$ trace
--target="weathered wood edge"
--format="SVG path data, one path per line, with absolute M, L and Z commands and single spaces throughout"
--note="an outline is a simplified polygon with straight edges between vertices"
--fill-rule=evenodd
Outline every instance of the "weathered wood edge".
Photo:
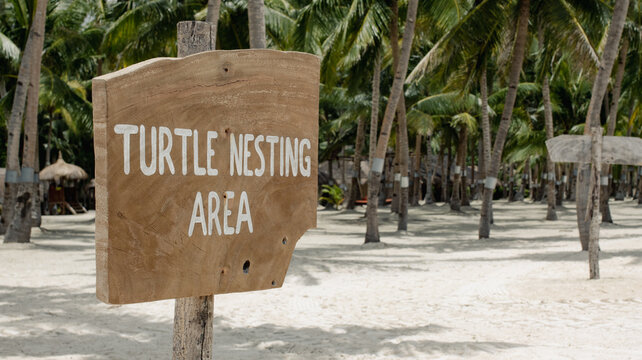
M 96 295 L 98 299 L 106 303 L 113 303 L 114 299 L 110 299 L 108 271 L 109 262 L 108 245 L 108 196 L 106 178 L 108 169 L 107 156 L 107 133 L 106 129 L 107 123 L 107 83 L 104 79 L 96 78 L 92 80 L 93 121 L 94 135 L 95 169 L 95 177 L 96 181 L 95 186 L 96 210 L 95 221 L 96 225 L 95 240 L 96 268 Z
M 195 54 L 180 58 L 162 57 L 150 59 L 127 67 L 117 71 L 94 78 L 94 80 L 99 80 L 110 81 L 135 72 L 142 71 L 155 64 L 161 64 L 167 62 L 188 62 L 198 58 L 216 55 L 230 54 L 257 53 L 271 53 L 289 55 L 293 55 L 301 58 L 301 60 L 310 59 L 315 59 L 318 64 L 320 64 L 320 58 L 316 55 L 302 52 L 292 51 L 284 51 L 269 49 L 243 49 L 239 50 L 220 50 L 208 51 Z

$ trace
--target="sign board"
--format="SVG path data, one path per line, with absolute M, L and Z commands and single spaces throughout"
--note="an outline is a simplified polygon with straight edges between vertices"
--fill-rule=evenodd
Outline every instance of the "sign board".
M 93 90 L 96 174 L 96 237 L 97 297 L 105 303 L 121 304 L 274 288 L 282 285 L 296 243 L 306 230 L 316 226 L 319 75 L 319 58 L 310 54 L 264 50 L 207 51 L 183 58 L 157 58 L 93 79 Z
M 546 141 L 547 148 L 553 162 L 591 163 L 591 137 L 588 135 L 561 135 Z M 642 138 L 608 136 L 604 136 L 602 147 L 602 163 L 611 164 L 642 165 Z

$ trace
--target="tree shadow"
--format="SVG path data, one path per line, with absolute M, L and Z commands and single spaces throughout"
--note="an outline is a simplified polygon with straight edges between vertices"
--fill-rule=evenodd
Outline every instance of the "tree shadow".
M 156 319 L 152 316 L 128 311 L 128 306 L 110 306 L 97 302 L 92 287 L 73 290 L 59 287 L 48 287 L 0 286 L 0 315 L 0 358 L 9 357 L 35 358 L 40 357 L 78 357 L 96 359 L 157 359 L 170 357 L 172 324 L 169 318 Z M 459 355 L 463 356 L 479 353 L 493 354 L 501 350 L 524 346 L 516 343 L 493 341 L 436 341 L 429 338 L 450 329 L 437 323 L 418 326 L 377 327 L 348 324 L 334 325 L 330 328 L 285 326 L 267 324 L 245 327 L 230 326 L 230 318 L 215 315 L 214 348 L 215 359 L 283 359 L 285 355 L 295 356 L 302 359 L 312 359 L 321 356 L 328 358 L 340 358 L 345 355 L 374 356 L 378 354 L 397 357 Z
M 110 306 L 97 301 L 93 287 L 75 289 L 47 286 L 32 287 L 18 286 L 0 286 L 0 358 L 15 356 L 29 358 L 52 356 L 69 356 L 98 359 L 131 358 L 166 358 L 171 351 L 171 323 L 164 321 L 155 321 L 153 317 L 133 314 L 118 306 Z M 160 355 L 155 357 L 154 352 Z
M 449 328 L 434 324 L 415 326 L 385 328 L 351 325 L 335 325 L 328 329 L 317 327 L 288 327 L 266 324 L 247 328 L 228 327 L 215 320 L 214 345 L 214 357 L 246 359 L 253 358 L 258 350 L 261 354 L 261 359 L 282 359 L 287 355 L 296 355 L 300 359 L 329 358 L 336 359 L 348 356 L 362 355 L 364 359 L 377 356 L 421 358 L 452 355 L 467 356 L 480 353 L 496 354 L 500 350 L 526 346 L 518 343 L 486 341 L 437 341 L 425 338 L 447 331 Z

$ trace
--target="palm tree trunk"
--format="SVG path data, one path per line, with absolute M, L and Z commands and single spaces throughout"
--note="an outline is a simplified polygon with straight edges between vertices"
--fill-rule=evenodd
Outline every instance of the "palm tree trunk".
M 538 198 L 539 186 L 539 163 L 536 162 L 534 167 L 533 168 L 533 176 L 531 176 L 531 201 L 536 202 Z
M 468 135 L 467 140 L 464 144 L 463 157 L 463 161 L 461 166 L 462 170 L 461 177 L 461 206 L 470 206 L 470 201 L 468 189 L 469 188 L 468 183 L 468 174 L 466 161 L 468 154 Z M 473 172 L 473 179 L 474 177 L 474 152 L 473 152 L 471 164 L 471 168 Z
M 365 139 L 365 117 L 360 117 L 358 121 L 355 149 L 353 169 L 351 178 L 351 182 L 350 193 L 348 197 L 348 201 L 346 207 L 348 209 L 354 209 L 357 199 L 360 195 L 360 172 L 361 154 L 363 147 Z
M 400 170 L 401 174 L 400 187 L 399 210 L 398 230 L 407 231 L 409 196 L 409 154 L 408 135 L 405 104 L 405 96 L 402 94 L 397 110 L 397 116 L 399 123 L 399 131 L 398 136 L 400 155 Z
M 547 181 L 547 211 L 546 220 L 557 220 L 555 192 L 555 179 L 553 175 L 555 166 L 549 154 L 547 153 L 546 161 Z M 545 123 L 546 138 L 551 140 L 554 136 L 554 127 L 550 95 L 549 74 L 545 73 L 542 80 L 542 99 L 544 107 Z M 538 40 L 540 49 L 545 47 L 543 27 L 541 23 L 538 29 Z
M 400 194 L 401 171 L 400 170 L 400 154 L 399 123 L 397 123 L 397 138 L 395 144 L 395 149 L 393 161 L 393 174 L 394 172 L 393 185 L 392 199 L 390 212 L 399 214 Z
M 451 154 L 451 145 L 450 138 L 451 137 L 447 136 L 444 141 L 445 146 L 444 147 L 444 153 L 442 167 L 442 200 L 445 204 L 450 202 L 448 188 L 448 183 L 450 179 L 450 169 L 452 165 Z
M 401 147 L 403 139 L 401 133 L 401 123 L 400 108 L 402 104 L 401 99 L 405 97 L 402 93 L 396 110 L 397 122 L 397 136 L 395 144 L 394 171 L 393 193 L 391 207 L 391 212 L 401 215 L 400 201 L 401 197 L 401 179 L 402 175 L 401 166 L 402 158 Z M 392 14 L 390 32 L 390 43 L 393 60 L 392 68 L 396 69 L 399 62 L 399 49 L 398 45 L 399 37 L 399 25 L 398 4 L 397 0 L 391 0 L 391 8 Z
M 564 193 L 565 200 L 569 200 L 570 198 L 572 178 L 572 174 L 573 164 L 566 164 L 565 167 L 565 172 L 563 177 Z
M 213 33 L 214 37 L 213 41 L 215 42 L 216 40 L 217 26 L 219 17 L 221 0 L 208 0 L 206 22 L 207 22 L 213 25 L 214 32 Z
M 28 242 L 30 233 L 31 201 L 31 191 L 24 192 L 24 183 L 28 181 L 29 188 L 33 182 L 33 165 L 35 161 L 35 156 L 22 166 L 30 166 L 26 171 L 19 172 L 19 149 L 21 126 L 27 98 L 28 87 L 32 84 L 35 88 L 32 92 L 33 101 L 31 106 L 30 115 L 35 105 L 35 125 L 33 125 L 34 115 L 30 120 L 25 138 L 30 142 L 26 149 L 30 155 L 34 154 L 34 142 L 37 138 L 37 121 L 38 87 L 34 78 L 36 73 L 39 82 L 41 57 L 44 42 L 45 22 L 48 0 L 39 0 L 36 6 L 36 10 L 23 56 L 21 61 L 11 114 L 8 125 L 7 158 L 7 170 L 5 178 L 5 189 L 1 229 L 6 228 L 5 243 L 12 242 Z M 26 235 L 24 229 L 28 229 Z M 30 126 L 35 126 L 35 130 Z
M 572 175 L 570 189 L 570 196 L 569 200 L 572 201 L 576 201 L 577 185 L 578 171 L 579 167 L 578 164 L 572 164 L 573 169 L 572 171 Z
M 481 178 L 483 182 L 481 195 L 482 199 L 482 206 L 484 206 L 483 200 L 484 198 L 484 193 L 487 192 L 485 184 L 487 178 L 491 160 L 491 133 L 488 106 L 488 91 L 487 68 L 487 64 L 482 65 L 482 71 L 480 79 L 481 105 L 482 106 L 481 110 L 482 142 L 483 157 L 482 158 L 483 166 L 481 170 L 482 174 Z M 486 204 L 488 208 L 490 223 L 492 223 L 492 200 Z M 490 198 L 492 199 L 492 194 L 493 190 L 491 190 Z
M 513 162 L 509 164 L 508 179 L 507 183 L 508 185 L 508 201 L 511 202 L 515 201 L 515 193 L 514 186 L 515 188 L 514 175 L 514 170 L 515 166 Z
M 452 195 L 452 189 L 448 186 L 451 179 L 451 173 L 454 169 L 453 163 L 454 163 L 453 157 L 453 153 L 452 138 L 450 135 L 447 139 L 447 144 L 446 148 L 447 154 L 447 159 L 446 174 L 445 181 L 446 181 L 444 189 L 446 190 L 445 197 L 447 203 L 450 203 Z
M 421 169 L 421 154 L 422 134 L 416 134 L 415 147 L 415 154 L 413 170 L 413 187 L 412 206 L 418 206 L 421 193 L 421 175 L 420 177 Z
M 563 205 L 562 200 L 563 202 L 563 188 L 561 180 L 562 178 L 562 173 L 561 164 L 556 164 L 555 171 L 556 169 L 556 180 L 555 182 L 557 191 L 556 196 L 556 206 L 561 206 Z
M 346 186 L 345 167 L 345 146 L 341 145 L 341 154 L 339 155 L 338 164 L 341 175 L 341 184 L 345 186 Z
M 520 6 L 516 37 L 512 61 L 509 76 L 509 85 L 501 120 L 493 148 L 493 152 L 488 171 L 485 187 L 489 191 L 485 191 L 481 211 L 479 231 L 479 238 L 488 238 L 490 235 L 490 217 L 492 198 L 492 191 L 495 187 L 504 145 L 508 131 L 512 118 L 512 114 L 517 93 L 517 89 L 527 41 L 528 25 L 530 6 L 530 0 L 521 0 Z
M 392 200 L 394 191 L 395 161 L 395 156 L 394 152 L 393 154 L 386 154 L 385 170 L 383 184 L 384 190 L 383 195 L 379 194 L 379 205 L 384 206 L 388 198 Z
M 40 142 L 38 137 L 36 133 L 36 141 L 35 162 L 34 169 L 37 170 L 34 177 L 33 188 L 33 196 L 34 200 L 32 204 L 32 210 L 31 227 L 41 227 L 42 223 L 42 195 L 38 173 L 40 168 L 40 154 L 38 149 Z
M 409 181 L 408 177 L 409 173 L 409 157 L 408 134 L 406 116 L 405 99 L 405 95 L 402 91 L 396 111 L 398 124 L 397 139 L 397 148 L 396 157 L 398 161 L 398 177 L 395 173 L 395 180 L 400 179 L 395 184 L 395 189 L 396 199 L 393 198 L 393 204 L 392 209 L 399 214 L 398 225 L 398 230 L 407 230 L 408 203 L 409 193 Z M 392 0 L 392 16 L 390 37 L 391 49 L 393 56 L 393 68 L 397 68 L 400 56 L 398 46 L 399 35 L 398 16 L 398 5 L 397 0 Z
M 264 0 L 248 0 L 247 8 L 248 10 L 249 34 L 250 44 L 250 48 L 255 49 L 261 49 L 266 48 L 266 35 L 265 28 L 264 5 Z
M 547 179 L 547 211 L 546 220 L 557 220 L 555 192 L 555 179 L 553 175 L 555 170 L 555 164 L 547 153 L 546 163 Z M 544 106 L 546 138 L 550 139 L 554 137 L 554 131 L 552 109 L 550 95 L 550 88 L 548 75 L 544 75 L 542 82 L 542 95 Z M 543 39 L 540 39 L 540 46 L 543 46 Z
M 600 111 L 603 99 L 608 85 L 611 72 L 617 55 L 619 43 L 626 18 L 629 2 L 629 0 L 617 0 L 614 8 L 612 21 L 609 27 L 606 42 L 592 90 L 592 94 L 588 109 L 584 134 L 589 136 L 591 128 L 600 126 Z M 589 180 L 590 164 L 579 164 L 578 169 L 576 196 L 577 219 L 582 250 L 588 251 L 589 247 L 590 227 L 591 219 L 586 216 L 588 207 L 589 193 Z
M 618 59 L 618 65 L 615 77 L 615 82 L 612 91 L 612 98 L 609 109 L 609 115 L 607 123 L 607 136 L 613 136 L 615 129 L 617 120 L 618 106 L 626 62 L 626 58 L 628 51 L 629 42 L 627 38 L 623 38 Z M 608 201 L 610 197 L 611 189 L 609 185 L 608 176 L 612 171 L 611 166 L 607 164 L 603 164 L 601 174 L 601 182 L 600 208 L 602 215 L 602 222 L 613 223 L 613 221 Z M 618 200 L 618 195 L 622 194 L 622 189 L 623 183 L 621 178 L 620 186 L 616 195 L 616 200 Z M 625 165 L 622 170 L 626 169 Z
M 427 146 L 426 161 L 426 194 L 424 200 L 425 204 L 431 204 L 434 202 L 433 195 L 432 183 L 433 175 L 433 166 L 432 168 L 433 163 L 431 141 L 431 136 L 427 134 L 426 139 Z
M 50 165 L 51 163 L 51 145 L 53 125 L 53 112 L 49 110 L 49 124 L 47 142 L 47 146 L 45 156 L 45 162 L 46 166 Z
M 445 153 L 446 149 L 446 145 L 445 134 L 442 134 L 440 148 L 438 156 L 439 156 L 439 160 L 438 164 L 441 174 L 441 187 L 440 200 L 445 203 L 446 201 L 446 186 L 444 185 L 446 177 L 446 157 Z
M 376 149 L 376 145 L 378 122 L 379 99 L 380 95 L 380 84 L 381 62 L 381 58 L 377 54 L 375 61 L 375 65 L 373 73 L 372 85 L 371 118 L 370 124 L 369 149 L 369 168 L 373 167 L 372 166 L 372 162 L 375 156 Z
M 26 110 L 25 114 L 21 176 L 23 182 L 18 184 L 17 193 L 17 199 L 25 199 L 24 202 L 19 201 L 16 205 L 16 210 L 21 209 L 21 211 L 15 211 L 12 220 L 7 229 L 6 242 L 28 243 L 30 239 L 32 223 L 32 211 L 34 208 L 33 204 L 37 201 L 38 194 L 37 189 L 37 181 L 35 181 L 39 168 L 36 162 L 36 157 L 38 142 L 38 113 L 41 53 L 33 57 L 31 68 L 31 77 L 27 92 Z
M 524 163 L 524 166 L 522 175 L 522 179 L 520 187 L 521 200 L 523 201 L 525 198 L 525 192 L 527 185 L 529 181 L 530 163 L 530 160 L 531 159 L 527 158 Z
M 475 170 L 476 166 L 482 167 L 477 164 L 480 160 L 479 156 L 481 153 L 481 148 L 478 142 L 477 150 L 470 151 L 471 157 L 471 164 L 470 187 L 470 196 L 469 201 L 477 199 L 478 189 L 478 182 L 477 178 L 479 175 Z M 473 138 L 470 145 L 475 145 L 475 141 Z
M 478 141 L 478 170 L 476 178 L 476 187 L 477 187 L 474 199 L 476 200 L 482 197 L 483 191 L 483 181 L 485 178 L 485 174 L 484 151 L 484 147 L 483 142 L 484 144 L 483 138 Z
M 407 72 L 412 43 L 414 36 L 415 23 L 417 12 L 418 0 L 409 0 L 408 4 L 405 34 L 402 45 L 400 60 L 396 69 L 389 99 L 385 112 L 381 130 L 377 144 L 377 148 L 369 176 L 369 184 L 378 184 L 380 180 L 383 168 L 386 151 L 393 120 L 399 100 L 403 93 L 403 86 Z M 365 242 L 379 242 L 380 238 L 378 228 L 377 211 L 378 205 L 376 201 L 368 201 L 367 212 L 367 228 L 365 238 Z M 378 198 L 379 189 L 378 186 L 369 186 L 369 191 L 368 199 L 374 199 Z
M 459 140 L 457 147 L 456 162 L 454 171 L 453 184 L 453 191 L 451 199 L 450 206 L 451 210 L 457 211 L 461 211 L 461 190 L 462 169 L 465 169 L 465 151 L 467 140 L 467 129 L 466 125 L 461 125 Z
M 638 205 L 642 205 L 642 167 L 638 167 L 638 182 L 637 189 Z
M 373 160 L 375 156 L 377 135 L 380 92 L 381 57 L 377 53 L 375 60 L 372 82 L 371 118 L 370 121 L 369 148 L 369 153 L 368 157 L 369 165 L 368 169 L 371 169 L 373 164 Z M 368 188 L 375 186 L 379 187 L 380 183 L 372 184 L 368 182 Z M 378 201 L 378 199 L 374 199 L 372 201 Z

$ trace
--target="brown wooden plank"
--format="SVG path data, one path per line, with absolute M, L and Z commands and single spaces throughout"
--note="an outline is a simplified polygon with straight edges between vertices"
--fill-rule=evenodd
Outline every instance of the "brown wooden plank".
M 96 224 L 97 254 L 97 295 L 102 301 L 119 304 L 274 288 L 282 285 L 296 241 L 307 229 L 316 226 L 319 58 L 308 54 L 279 52 L 272 50 L 239 50 L 207 52 L 179 59 L 167 58 L 152 59 L 93 80 L 94 91 L 104 98 L 94 103 L 95 127 L 97 218 Z M 213 220 L 213 235 L 203 235 L 201 223 L 196 223 L 192 235 L 188 234 L 197 193 L 201 193 L 206 218 L 209 192 L 217 193 L 220 207 L 217 218 L 223 228 L 224 201 L 229 203 L 231 227 L 235 233 L 230 235 L 219 234 Z M 159 152 L 155 171 L 149 176 L 142 172 L 139 149 L 141 125 L 145 128 L 145 164 L 151 163 L 150 137 L 162 127 L 167 127 L 173 144 L 169 154 L 174 166 L 174 174 L 170 174 L 169 162 L 164 160 L 164 174 L 160 175 Z M 263 176 L 237 175 L 235 165 L 230 176 L 230 149 L 233 136 L 236 142 L 246 134 L 264 137 L 262 142 L 249 141 L 248 172 L 262 167 L 261 158 L 256 149 L 261 149 L 265 163 Z M 194 165 L 193 137 L 186 137 L 185 175 L 183 175 L 182 138 L 175 134 L 176 128 L 198 130 L 198 168 L 206 168 L 207 131 L 217 131 L 218 137 L 212 140 L 212 168 L 218 170 L 218 175 L 197 175 Z M 310 140 L 309 146 L 300 146 L 298 163 L 281 176 L 280 144 L 289 145 L 304 139 Z M 130 136 L 129 174 L 125 174 L 124 136 L 115 132 L 115 124 L 137 125 L 138 133 Z M 238 235 L 235 226 L 242 191 L 246 192 L 253 225 L 251 234 L 247 222 L 241 223 Z M 272 160 L 266 136 L 277 136 Z M 227 199 L 226 191 L 234 191 L 234 198 Z M 309 170 L 304 177 L 300 169 Z
M 547 148 L 551 157 L 554 162 L 587 163 L 591 163 L 591 137 L 587 135 L 561 135 L 546 141 Z M 602 163 L 611 164 L 636 165 L 642 165 L 642 139 L 630 137 L 612 136 L 603 136 Z

